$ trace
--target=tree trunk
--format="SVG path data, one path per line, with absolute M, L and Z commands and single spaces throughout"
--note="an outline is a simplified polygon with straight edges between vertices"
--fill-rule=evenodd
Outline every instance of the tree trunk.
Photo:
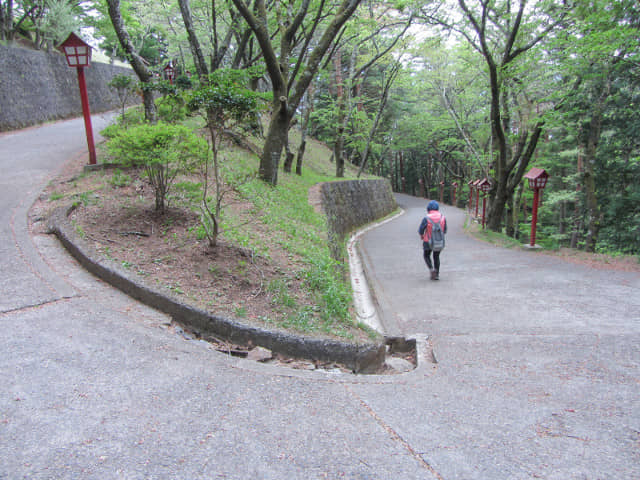
M 585 249 L 589 252 L 595 252 L 597 242 L 602 219 L 602 215 L 600 211 L 596 193 L 595 172 L 597 149 L 598 144 L 601 136 L 604 105 L 610 93 L 611 81 L 607 78 L 601 88 L 598 100 L 594 106 L 586 135 L 586 142 L 584 158 L 584 170 L 583 181 L 587 212 L 587 235 L 585 243 Z
M 5 4 L 0 3 L 0 40 L 5 40 L 9 42 L 13 42 L 15 29 L 13 23 L 13 0 L 7 0 Z
M 506 190 L 506 182 L 499 182 L 496 188 L 495 194 L 491 196 L 490 207 L 487 213 L 486 225 L 490 230 L 498 232 L 501 231 L 502 221 L 506 203 L 509 197 L 508 193 Z
M 570 242 L 570 248 L 576 249 L 578 244 L 580 233 L 582 230 L 582 216 L 580 210 L 580 192 L 582 191 L 582 187 L 579 182 L 576 186 L 576 192 L 577 194 L 575 203 L 573 223 L 573 229 Z M 584 172 L 582 152 L 583 148 L 579 145 L 579 151 L 577 161 L 577 172 L 580 177 L 582 177 Z
M 306 147 L 306 140 L 305 135 L 303 132 L 303 136 L 298 150 L 296 164 L 296 175 L 302 176 L 302 167 L 304 155 Z
M 287 141 L 287 137 L 289 129 L 290 117 L 286 108 L 286 97 L 281 97 L 280 102 L 275 106 L 274 111 L 271 117 L 262 155 L 260 160 L 259 173 L 260 179 L 275 186 L 278 178 L 278 168 L 281 155 Z
M 377 113 L 368 136 L 366 145 L 358 172 L 357 177 L 359 178 L 363 172 L 366 166 L 372 141 L 376 132 L 387 102 L 391 86 L 398 74 L 400 67 L 400 63 L 396 62 L 390 69 L 390 71 L 385 81 L 381 98 Z M 403 193 L 405 190 L 403 184 Z
M 284 172 L 289 173 L 291 173 L 292 170 L 293 160 L 295 156 L 291 150 L 289 140 L 287 135 L 285 146 L 285 160 L 283 168 Z
M 585 243 L 585 249 L 589 252 L 595 252 L 598 237 L 601 224 L 601 215 L 596 194 L 595 173 L 596 152 L 597 144 L 600 135 L 601 121 L 600 116 L 596 114 L 592 119 L 585 153 L 583 182 L 584 186 L 587 211 L 587 235 Z
M 198 39 L 194 27 L 191 13 L 189 0 L 178 0 L 178 2 L 187 34 L 191 51 L 198 76 L 202 77 L 208 74 L 208 68 Z
M 520 212 L 522 204 L 522 199 L 524 188 L 524 183 L 521 182 L 517 190 L 516 199 L 514 203 L 515 207 L 513 213 L 514 233 L 513 238 L 520 238 L 520 221 L 519 223 L 520 216 Z
M 306 136 L 311 113 L 313 110 L 314 84 L 311 83 L 306 94 L 306 100 L 304 104 L 304 112 L 301 127 L 301 141 L 298 150 L 296 164 L 296 175 L 302 175 L 302 167 L 306 145 Z
M 145 114 L 145 120 L 150 123 L 157 123 L 157 111 L 155 103 L 154 95 L 153 90 L 149 89 L 143 89 L 143 102 Z
M 345 100 L 341 61 L 342 51 L 338 49 L 334 57 L 334 73 L 336 88 L 336 105 L 337 111 L 336 126 L 337 124 L 336 138 L 334 144 L 334 152 L 336 163 L 336 177 L 340 178 L 344 177 L 344 144 L 345 120 L 346 116 L 345 107 Z
M 286 25 L 282 25 L 279 49 L 275 49 L 268 28 L 266 4 L 263 0 L 257 1 L 254 9 L 250 9 L 244 0 L 231 0 L 253 31 L 262 52 L 267 72 L 270 78 L 275 102 L 274 109 L 271 119 L 259 168 L 259 175 L 261 179 L 273 185 L 277 185 L 277 167 L 282 150 L 286 143 L 290 122 L 301 100 L 317 71 L 323 58 L 347 20 L 355 11 L 361 0 L 344 0 L 327 21 L 325 30 L 321 33 L 315 46 L 299 57 L 290 80 L 289 72 L 294 41 L 308 11 L 310 0 L 303 0 L 296 14 L 287 19 Z M 320 24 L 322 16 L 320 10 L 313 21 L 313 29 Z
M 336 178 L 343 178 L 344 176 L 344 145 L 344 132 L 342 128 L 342 124 L 340 124 L 338 130 L 334 147 L 334 154 L 336 165 Z
M 514 218 L 516 215 L 515 211 L 516 213 L 515 195 L 511 195 L 507 201 L 506 224 L 505 226 L 506 230 L 506 234 L 510 237 L 515 238 L 515 223 Z
M 157 120 L 157 112 L 153 96 L 153 91 L 151 83 L 153 76 L 152 72 L 148 69 L 143 60 L 135 50 L 132 44 L 131 39 L 125 27 L 121 13 L 119 0 L 107 0 L 109 14 L 111 21 L 120 43 L 127 56 L 132 67 L 141 82 L 144 84 L 142 89 L 145 114 L 145 119 L 149 122 L 154 124 Z

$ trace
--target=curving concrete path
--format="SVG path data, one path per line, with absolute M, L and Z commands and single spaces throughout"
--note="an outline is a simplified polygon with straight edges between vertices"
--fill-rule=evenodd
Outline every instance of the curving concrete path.
M 81 119 L 0 135 L 0 233 L 0 328 L 0 478 L 61 479 L 212 479 L 216 478 L 307 479 L 411 479 L 640 478 L 640 277 L 634 274 L 595 270 L 568 264 L 531 252 L 504 250 L 471 240 L 462 233 L 463 211 L 444 207 L 451 224 L 439 282 L 430 282 L 421 259 L 416 231 L 425 203 L 400 195 L 405 214 L 365 234 L 362 239 L 363 261 L 381 307 L 381 321 L 389 333 L 429 335 L 429 343 L 422 341 L 420 367 L 407 375 L 367 376 L 296 371 L 227 357 L 202 342 L 185 339 L 169 330 L 167 317 L 132 300 L 89 275 L 76 264 L 51 236 L 29 235 L 26 219 L 28 208 L 50 178 L 68 158 L 83 154 L 84 140 Z M 96 115 L 93 126 L 107 120 Z

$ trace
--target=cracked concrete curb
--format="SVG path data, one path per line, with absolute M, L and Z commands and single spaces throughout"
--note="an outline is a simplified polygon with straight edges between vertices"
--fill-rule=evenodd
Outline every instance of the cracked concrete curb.
M 310 360 L 331 361 L 342 364 L 357 373 L 374 373 L 384 366 L 386 347 L 384 342 L 359 344 L 301 336 L 245 325 L 234 320 L 211 314 L 187 305 L 140 282 L 129 273 L 118 268 L 117 264 L 104 259 L 83 239 L 77 234 L 68 218 L 73 209 L 63 207 L 55 210 L 48 219 L 48 232 L 56 235 L 67 250 L 89 272 L 139 301 L 172 316 L 176 321 L 195 330 L 200 334 L 208 334 L 220 339 L 243 345 L 260 346 L 284 355 Z

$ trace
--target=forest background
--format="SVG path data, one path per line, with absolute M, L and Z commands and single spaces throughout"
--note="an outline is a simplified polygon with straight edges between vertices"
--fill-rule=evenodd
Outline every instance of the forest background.
M 301 171 L 307 134 L 332 146 L 336 177 L 343 177 L 346 163 L 391 180 L 394 190 L 439 199 L 440 185 L 444 185 L 444 200 L 452 203 L 452 183 L 458 184 L 456 204 L 463 207 L 469 199 L 469 181 L 486 178 L 489 182 L 487 228 L 527 242 L 532 194 L 522 177 L 531 167 L 543 167 L 550 175 L 539 214 L 538 243 L 548 248 L 568 247 L 608 253 L 640 254 L 640 6 L 633 0 L 483 0 L 417 1 L 311 0 L 271 1 L 219 0 L 135 1 L 0 0 L 0 41 L 8 43 L 27 38 L 38 48 L 52 50 L 72 31 L 82 32 L 111 58 L 129 61 L 139 80 L 138 89 L 145 98 L 145 119 L 152 125 L 158 120 L 157 92 L 170 99 L 191 98 L 191 110 L 201 109 L 209 128 L 211 149 L 216 154 L 215 138 L 235 119 L 264 137 L 258 174 L 262 181 L 276 186 L 279 172 Z M 266 102 L 267 129 L 263 132 L 256 104 Z M 290 145 L 289 129 L 300 129 L 300 145 Z M 159 80 L 170 64 L 176 75 L 171 82 Z M 215 204 L 210 216 L 215 229 Z

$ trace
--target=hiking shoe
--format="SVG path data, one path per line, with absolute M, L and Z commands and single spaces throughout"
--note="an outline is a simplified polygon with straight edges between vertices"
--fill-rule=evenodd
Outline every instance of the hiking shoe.
M 431 270 L 430 272 L 430 276 L 431 280 L 437 280 L 438 274 L 439 273 L 435 271 L 437 270 Z
M 439 273 L 440 272 L 436 271 L 435 278 L 435 280 L 439 280 Z

